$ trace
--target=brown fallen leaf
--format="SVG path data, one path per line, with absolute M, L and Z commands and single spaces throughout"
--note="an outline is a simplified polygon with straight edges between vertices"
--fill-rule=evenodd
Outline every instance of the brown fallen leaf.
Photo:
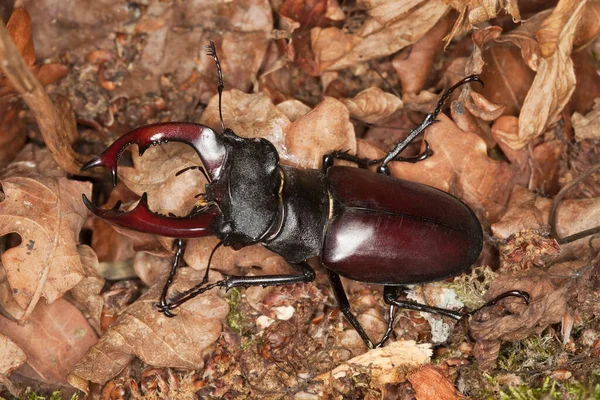
M 491 229 L 494 237 L 504 240 L 516 232 L 526 229 L 545 229 L 548 225 L 548 218 L 552 200 L 538 196 L 533 192 L 519 186 L 515 186 L 511 194 L 506 212 L 499 221 L 492 224 Z M 600 197 L 590 199 L 573 199 L 563 200 L 558 210 L 557 217 L 557 231 L 560 237 L 565 237 L 600 225 Z M 582 258 L 589 253 L 588 237 L 560 247 L 563 252 L 567 249 Z
M 17 369 L 16 373 L 40 381 L 55 384 L 66 384 L 67 373 L 78 360 L 84 355 L 88 348 L 96 343 L 97 337 L 85 318 L 77 308 L 65 300 L 59 299 L 52 304 L 39 303 L 26 324 L 22 325 L 0 316 L 0 331 L 7 336 L 27 354 L 27 363 Z
M 445 39 L 445 47 L 447 47 L 451 40 L 455 37 L 459 35 L 464 31 L 473 27 L 473 26 L 497 17 L 500 12 L 505 10 L 513 19 L 516 22 L 521 20 L 517 0 L 491 0 L 493 1 L 477 0 L 468 2 L 464 2 L 457 0 L 451 0 L 447 3 L 460 13 L 451 32 Z
M 600 131 L 597 126 L 600 122 L 600 98 L 595 98 L 592 110 L 588 112 L 585 116 L 577 112 L 573 114 L 571 119 L 574 131 L 575 131 L 575 140 L 579 141 L 587 139 L 596 139 L 600 138 Z
M 516 149 L 525 146 L 531 139 L 540 135 L 552 124 L 556 122 L 575 89 L 575 74 L 572 60 L 570 59 L 576 27 L 582 16 L 585 2 L 562 0 L 549 17 L 545 19 L 540 29 L 547 34 L 551 32 L 552 39 L 545 39 L 546 56 L 540 58 L 536 76 L 525 100 L 519 116 L 519 131 L 518 138 L 511 142 L 506 142 L 509 146 Z M 556 24 L 564 19 L 565 23 Z M 552 53 L 549 49 L 555 49 Z
M 263 94 L 257 94 L 247 95 L 235 90 L 223 92 L 223 116 L 226 126 L 241 136 L 250 138 L 261 137 L 268 139 L 277 148 L 282 163 L 301 168 L 319 168 L 323 155 L 335 150 L 349 150 L 352 154 L 356 149 L 356 139 L 353 127 L 350 122 L 348 108 L 338 100 L 327 97 L 308 113 L 298 118 L 292 123 L 283 112 L 273 105 L 270 99 Z M 216 95 L 211 101 L 203 114 L 201 122 L 209 126 L 219 126 L 218 109 L 218 99 Z
M 317 65 L 320 72 L 338 70 L 374 59 L 387 56 L 417 41 L 431 29 L 447 11 L 447 7 L 441 0 L 413 0 L 406 2 L 391 3 L 372 1 L 365 2 L 366 12 L 369 16 L 363 23 L 359 30 L 350 34 L 336 27 L 321 28 L 316 27 L 311 30 L 311 44 Z
M 554 265 L 547 270 L 537 269 L 531 269 L 525 273 L 512 275 L 501 275 L 493 281 L 485 298 L 491 299 L 507 291 L 514 290 L 521 290 L 527 292 L 530 296 L 530 304 L 526 305 L 518 299 L 504 300 L 511 313 L 505 316 L 502 309 L 487 308 L 478 313 L 470 322 L 470 329 L 472 337 L 478 342 L 488 342 L 487 346 L 480 347 L 476 346 L 474 353 L 482 369 L 487 369 L 495 364 L 497 353 L 484 351 L 493 342 L 522 340 L 533 334 L 540 334 L 548 325 L 560 322 L 568 310 L 567 303 L 578 282 L 577 278 L 582 270 L 588 267 L 586 262 L 578 261 Z
M 449 400 L 464 399 L 465 397 L 455 388 L 453 384 L 432 365 L 425 365 L 410 373 L 407 378 L 411 384 L 415 392 L 415 398 L 418 400 Z
M 28 177 L 10 177 L 2 180 L 2 186 L 6 197 L 0 204 L 0 235 L 16 232 L 22 237 L 19 246 L 10 249 L 2 254 L 2 260 L 15 301 L 25 313 L 15 318 L 26 319 L 33 311 L 40 298 L 44 297 L 50 304 L 76 285 L 84 277 L 85 273 L 76 247 L 79 233 L 88 211 L 81 201 L 81 194 L 91 195 L 91 184 L 60 178 L 56 179 L 40 177 L 36 180 Z
M 376 87 L 371 87 L 361 92 L 351 99 L 340 99 L 344 103 L 349 110 L 352 117 L 367 123 L 375 123 L 389 117 L 403 107 L 402 100 L 390 93 L 386 92 Z
M 452 17 L 450 13 L 438 21 L 426 34 L 412 45 L 403 49 L 393 57 L 392 64 L 400 80 L 403 94 L 412 93 L 419 93 L 424 87 L 428 80 L 435 61 L 441 53 L 443 47 L 442 38 L 447 34 L 450 27 Z
M 222 320 L 229 312 L 229 306 L 216 291 L 209 291 L 186 303 L 177 310 L 177 318 L 169 318 L 158 312 L 154 306 L 160 295 L 164 281 L 160 280 L 141 297 L 124 311 L 101 338 L 72 369 L 68 377 L 70 384 L 87 393 L 91 382 L 103 384 L 123 370 L 136 356 L 148 364 L 158 367 L 167 367 L 187 369 L 201 369 L 204 362 L 203 350 L 214 342 L 221 333 Z M 178 271 L 177 278 L 171 289 L 172 293 L 190 288 L 202 279 L 204 271 L 196 271 L 188 268 Z M 220 274 L 212 272 L 211 281 L 220 279 Z
M 320 375 L 315 378 L 316 381 L 322 380 L 326 388 L 334 379 L 338 379 L 342 377 L 352 377 L 356 367 L 365 367 L 369 368 L 371 379 L 371 385 L 376 388 L 382 388 L 389 383 L 398 383 L 406 380 L 406 369 L 415 368 L 429 362 L 432 354 L 430 344 L 418 344 L 414 341 L 396 341 L 385 347 L 372 350 L 351 359 L 328 372 Z
M 21 395 L 22 390 L 12 384 L 8 377 L 12 371 L 24 364 L 27 359 L 27 357 L 21 348 L 18 347 L 11 339 L 0 333 L 0 359 L 2 360 L 0 363 L 0 383 L 6 387 L 13 396 L 18 397 Z
M 100 323 L 102 309 L 104 302 L 100 293 L 104 286 L 105 281 L 98 271 L 98 259 L 93 250 L 89 247 L 84 245 L 79 245 L 77 251 L 82 262 L 82 266 L 85 272 L 85 276 L 76 286 L 72 288 L 71 293 L 76 301 L 83 306 L 90 324 L 98 334 L 101 332 Z

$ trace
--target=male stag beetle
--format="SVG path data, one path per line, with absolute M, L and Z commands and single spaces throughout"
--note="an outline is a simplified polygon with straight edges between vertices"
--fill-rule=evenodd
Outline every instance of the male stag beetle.
M 449 194 L 431 187 L 390 177 L 387 164 L 392 161 L 419 161 L 429 156 L 429 148 L 420 156 L 411 159 L 398 157 L 414 138 L 434 122 L 444 103 L 456 88 L 469 82 L 481 82 L 477 75 L 468 76 L 446 91 L 432 114 L 381 160 L 362 159 L 341 151 L 325 155 L 322 170 L 304 170 L 281 165 L 274 145 L 264 139 L 246 139 L 225 128 L 221 112 L 223 77 L 213 41 L 206 50 L 214 59 L 217 68 L 221 135 L 207 126 L 191 123 L 161 123 L 138 128 L 119 138 L 99 156 L 84 165 L 81 171 L 100 166 L 110 169 L 116 185 L 118 159 L 128 145 L 137 143 L 141 156 L 149 146 L 169 141 L 183 142 L 193 147 L 200 157 L 204 167 L 198 167 L 208 180 L 203 204 L 196 206 L 187 217 L 171 217 L 150 212 L 145 193 L 133 211 L 121 212 L 118 206 L 110 210 L 99 209 L 83 195 L 83 201 L 94 214 L 110 223 L 134 230 L 175 238 L 176 253 L 157 308 L 167 316 L 174 316 L 171 311 L 199 294 L 216 287 L 225 288 L 309 283 L 315 279 L 315 273 L 306 260 L 319 256 L 327 272 L 340 309 L 369 348 L 381 346 L 390 336 L 396 307 L 439 314 L 458 320 L 478 310 L 466 314 L 398 299 L 404 285 L 440 280 L 459 275 L 474 263 L 482 249 L 482 229 L 476 216 L 466 204 Z M 260 276 L 227 276 L 222 280 L 208 284 L 209 261 L 204 279 L 197 285 L 169 300 L 167 295 L 184 251 L 185 239 L 216 235 L 222 245 L 238 248 L 258 243 L 279 254 L 296 270 L 296 274 Z M 354 280 L 384 285 L 384 300 L 390 307 L 388 328 L 382 339 L 374 345 L 353 314 L 339 276 Z M 528 293 L 511 290 L 484 305 L 489 306 L 508 296 L 517 296 L 528 302 Z M 334 159 L 350 160 L 363 168 L 333 166 Z M 377 164 L 377 174 L 367 171 L 367 166 Z

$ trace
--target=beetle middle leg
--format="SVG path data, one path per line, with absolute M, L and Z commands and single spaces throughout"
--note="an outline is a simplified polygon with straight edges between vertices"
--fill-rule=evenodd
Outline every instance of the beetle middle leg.
M 227 276 L 222 280 L 206 285 L 208 274 L 205 275 L 205 279 L 197 285 L 179 295 L 175 298 L 165 303 L 164 307 L 161 307 L 161 311 L 165 314 L 203 293 L 217 287 L 227 290 L 235 287 L 268 286 L 272 286 L 287 285 L 299 283 L 309 283 L 315 280 L 315 273 L 311 266 L 305 262 L 294 264 L 290 264 L 294 269 L 298 270 L 299 274 L 287 274 L 259 276 L 237 276 L 233 275 Z
M 398 300 L 402 287 L 396 286 L 384 285 L 384 302 L 390 306 L 390 313 L 387 330 L 380 341 L 375 346 L 376 348 L 382 346 L 389 337 L 393 329 L 393 322 L 395 310 L 394 307 L 430 313 L 448 317 L 457 320 L 459 320 L 469 315 L 473 315 L 484 308 L 495 305 L 501 300 L 508 297 L 517 297 L 523 299 L 526 304 L 529 304 L 529 294 L 523 291 L 517 290 L 506 292 L 498 296 L 477 309 L 464 313 L 447 309 L 436 307 L 410 301 Z

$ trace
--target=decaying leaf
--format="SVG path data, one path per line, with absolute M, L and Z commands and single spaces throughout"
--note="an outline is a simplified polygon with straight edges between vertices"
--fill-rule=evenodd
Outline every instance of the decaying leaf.
M 413 0 L 405 2 L 390 2 L 374 0 L 363 2 L 369 16 L 356 33 L 347 33 L 337 27 L 321 28 L 316 27 L 311 30 L 311 39 L 312 49 L 320 72 L 343 69 L 353 65 L 389 55 L 417 41 L 430 30 L 447 11 L 447 6 L 440 0 Z
M 6 198 L 0 204 L 0 234 L 17 233 L 21 236 L 21 244 L 2 253 L 2 260 L 14 298 L 25 314 L 16 317 L 20 319 L 27 318 L 33 311 L 40 298 L 44 297 L 48 302 L 52 302 L 72 288 L 83 278 L 85 273 L 76 248 L 79 232 L 85 220 L 87 210 L 81 201 L 80 194 L 85 193 L 89 196 L 91 192 L 91 184 L 62 178 L 56 179 L 42 178 L 37 180 L 24 177 L 10 177 L 1 181 Z
M 573 115 L 571 119 L 575 133 L 575 140 L 580 141 L 586 139 L 595 139 L 600 138 L 600 98 L 596 98 L 594 101 L 594 105 L 592 110 L 584 116 L 576 112 Z
M 511 275 L 500 275 L 491 285 L 486 297 L 490 299 L 510 290 L 521 290 L 527 292 L 530 296 L 530 304 L 526 305 L 519 299 L 504 300 L 512 313 L 508 315 L 498 314 L 503 312 L 488 308 L 480 312 L 471 320 L 470 327 L 473 338 L 479 342 L 492 342 L 521 340 L 533 334 L 538 334 L 551 324 L 560 322 L 567 311 L 567 302 L 574 291 L 574 287 L 578 282 L 577 278 L 582 269 L 586 268 L 586 262 L 568 262 L 555 265 L 546 270 L 538 269 L 533 269 L 521 274 Z M 497 354 L 493 352 L 488 352 L 485 347 L 475 347 L 475 355 L 479 362 L 482 369 L 486 369 L 494 365 Z
M 7 336 L 24 351 L 27 357 L 27 363 L 15 371 L 16 373 L 36 380 L 53 384 L 66 384 L 67 373 L 73 366 L 97 340 L 97 336 L 84 317 L 78 309 L 64 299 L 59 299 L 51 304 L 40 303 L 35 309 L 29 319 L 27 324 L 21 325 L 4 317 L 0 317 L 0 331 Z
M 6 387 L 13 396 L 19 397 L 22 390 L 14 386 L 8 378 L 11 372 L 25 363 L 27 357 L 23 351 L 12 341 L 6 336 L 0 333 L 0 359 L 2 360 L 0 363 L 0 383 Z
M 555 122 L 570 98 L 575 88 L 575 76 L 573 64 L 570 58 L 576 28 L 584 9 L 585 1 L 562 0 L 558 3 L 566 5 L 562 7 L 557 7 L 549 17 L 542 24 L 542 29 L 555 38 L 556 43 L 551 43 L 549 38 L 546 43 L 546 57 L 540 58 L 536 75 L 521 110 L 519 118 L 519 134 L 517 140 L 507 143 L 512 148 L 520 148 L 524 146 L 533 138 L 543 134 L 547 127 Z M 557 26 L 556 21 L 565 19 L 565 23 Z M 549 49 L 555 49 L 551 53 Z
M 480 23 L 497 17 L 500 12 L 504 10 L 512 16 L 513 20 L 520 21 L 521 17 L 519 11 L 517 0 L 494 0 L 490 1 L 484 0 L 478 0 L 466 2 L 455 0 L 447 1 L 453 8 L 457 10 L 460 14 L 450 34 L 446 37 L 445 41 L 447 47 L 451 40 L 463 31 L 472 27 Z
M 219 297 L 217 291 L 209 291 L 186 303 L 177 310 L 177 318 L 169 318 L 158 312 L 154 306 L 160 295 L 164 281 L 160 280 L 150 290 L 124 311 L 102 337 L 72 369 L 68 378 L 71 385 L 87 392 L 89 381 L 103 384 L 115 376 L 137 356 L 150 365 L 187 369 L 197 369 L 203 366 L 203 350 L 215 341 L 220 336 L 222 320 L 229 312 L 229 307 L 225 301 Z M 195 271 L 191 269 L 182 269 L 178 273 L 171 293 L 185 290 L 198 283 L 202 278 L 205 271 Z M 216 273 L 210 275 L 212 281 L 220 278 L 220 274 Z
M 373 387 L 381 388 L 390 383 L 398 383 L 403 381 L 406 377 L 406 369 L 414 368 L 429 362 L 432 352 L 429 344 L 417 344 L 413 341 L 396 341 L 385 347 L 372 350 L 366 353 L 353 358 L 335 368 L 331 371 L 316 377 L 315 380 L 323 380 L 326 387 L 334 379 L 350 376 L 351 377 L 356 366 L 369 368 Z
M 546 198 L 538 196 L 533 192 L 519 186 L 515 186 L 511 194 L 506 212 L 502 218 L 491 226 L 492 232 L 495 237 L 502 239 L 506 239 L 516 232 L 525 229 L 544 229 L 548 223 L 548 216 L 552 201 Z M 562 238 L 600 225 L 600 197 L 591 199 L 575 199 L 563 200 L 558 210 L 557 217 L 557 232 Z M 583 257 L 587 256 L 589 249 L 587 237 L 563 246 L 563 251 L 567 248 Z
M 415 398 L 418 400 L 450 400 L 463 399 L 465 398 L 454 386 L 450 381 L 431 365 L 425 365 L 410 373 L 407 378 L 411 384 L 415 392 Z
M 84 244 L 78 247 L 78 253 L 82 262 L 82 267 L 85 272 L 85 276 L 71 291 L 74 299 L 83 306 L 90 321 L 96 332 L 100 332 L 100 321 L 102 309 L 104 302 L 100 293 L 103 288 L 105 281 L 98 271 L 98 258 L 92 249 Z
M 309 112 L 292 123 L 285 114 L 272 104 L 271 100 L 263 94 L 247 95 L 237 91 L 233 90 L 223 93 L 223 104 L 230 104 L 223 108 L 223 116 L 226 126 L 242 137 L 262 137 L 268 139 L 277 148 L 280 158 L 284 164 L 302 168 L 319 168 L 323 155 L 339 149 L 348 150 L 352 153 L 356 151 L 356 139 L 353 127 L 349 120 L 349 110 L 341 101 L 327 97 Z M 209 126 L 219 126 L 218 99 L 216 95 L 211 101 L 203 115 L 201 122 Z
M 403 106 L 402 100 L 390 93 L 382 91 L 380 88 L 372 87 L 361 92 L 352 99 L 343 99 L 341 100 L 348 108 L 352 117 L 368 123 L 374 123 L 389 117 Z

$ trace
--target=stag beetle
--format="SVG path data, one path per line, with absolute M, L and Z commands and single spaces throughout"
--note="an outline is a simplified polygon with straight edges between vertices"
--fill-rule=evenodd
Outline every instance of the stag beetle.
M 138 144 L 140 157 L 149 146 L 171 141 L 183 142 L 192 146 L 201 158 L 204 167 L 195 167 L 204 173 L 208 182 L 203 199 L 187 217 L 171 217 L 150 212 L 145 193 L 133 211 L 121 212 L 118 205 L 110 210 L 99 209 L 83 195 L 83 202 L 93 213 L 107 222 L 131 229 L 174 238 L 175 254 L 171 269 L 157 306 L 167 317 L 175 316 L 171 311 L 199 294 L 216 287 L 225 288 L 309 283 L 315 279 L 315 273 L 306 260 L 318 256 L 326 270 L 340 309 L 369 348 L 381 346 L 390 336 L 396 307 L 439 314 L 459 320 L 467 314 L 397 299 L 404 285 L 440 280 L 459 275 L 473 264 L 481 252 L 483 239 L 481 225 L 472 210 L 460 200 L 435 188 L 390 177 L 387 164 L 392 161 L 420 161 L 430 154 L 429 146 L 419 157 L 402 158 L 398 155 L 423 131 L 434 122 L 444 103 L 456 88 L 470 82 L 482 83 L 477 75 L 468 76 L 447 90 L 432 113 L 385 157 L 378 160 L 367 160 L 339 151 L 325 155 L 322 170 L 304 170 L 281 165 L 275 146 L 265 139 L 245 139 L 224 126 L 221 110 L 223 76 L 213 41 L 206 51 L 215 60 L 218 76 L 219 110 L 222 134 L 206 126 L 192 123 L 163 123 L 141 127 L 119 138 L 99 156 L 84 164 L 82 171 L 99 166 L 109 168 L 116 186 L 118 159 L 128 145 Z M 236 248 L 258 243 L 279 254 L 296 270 L 297 274 L 260 276 L 227 276 L 222 280 L 208 284 L 211 255 L 204 278 L 198 285 L 168 300 L 168 291 L 183 255 L 186 239 L 214 235 L 221 239 L 219 244 Z M 384 300 L 390 307 L 388 328 L 382 339 L 374 345 L 353 314 L 339 275 L 353 280 L 384 285 Z M 484 305 L 489 306 L 508 296 L 518 296 L 528 303 L 529 297 L 525 291 L 510 291 Z M 350 161 L 363 168 L 333 166 L 335 158 Z M 377 164 L 377 175 L 365 168 Z

